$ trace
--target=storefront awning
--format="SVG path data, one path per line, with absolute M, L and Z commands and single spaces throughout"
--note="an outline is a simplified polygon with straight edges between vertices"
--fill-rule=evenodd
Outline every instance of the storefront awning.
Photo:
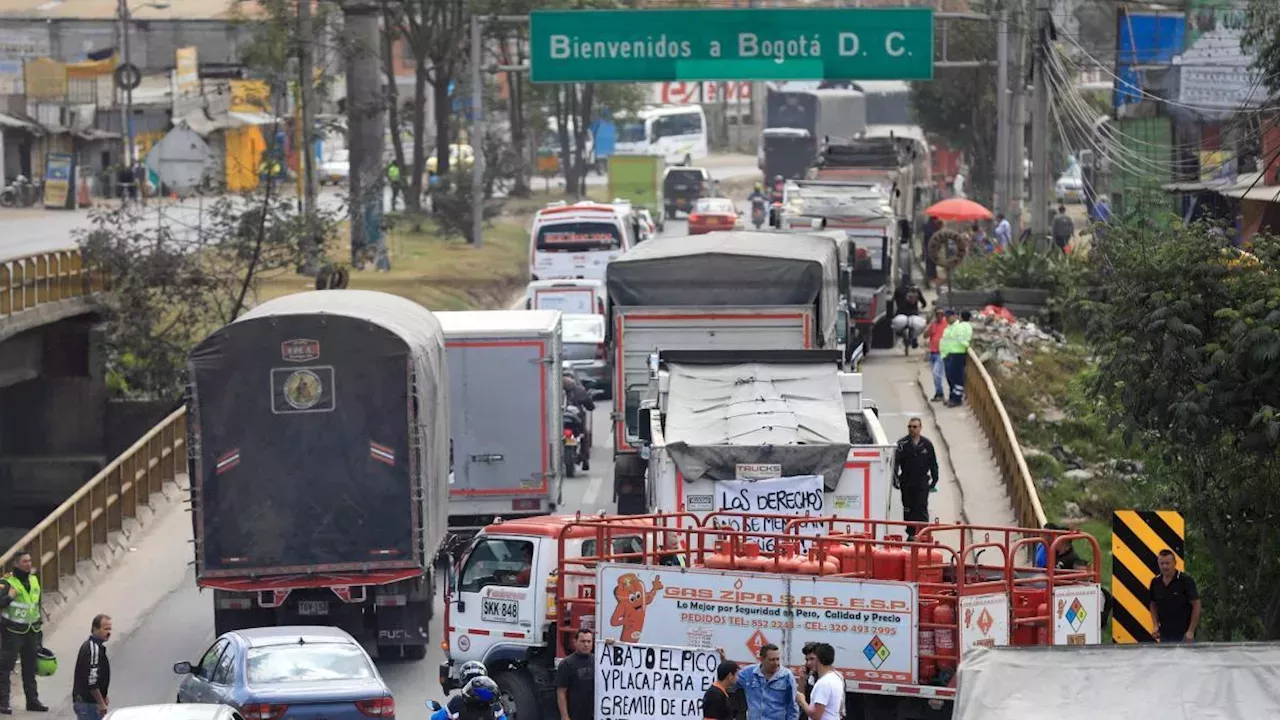
M 231 126 L 235 127 L 239 126 L 256 125 L 254 126 L 270 125 L 282 122 L 279 118 L 265 113 L 231 111 L 227 114 L 231 120 Z
M 39 125 L 33 122 L 11 115 L 0 113 L 0 128 L 13 128 L 20 129 L 39 134 L 41 133 L 41 129 Z

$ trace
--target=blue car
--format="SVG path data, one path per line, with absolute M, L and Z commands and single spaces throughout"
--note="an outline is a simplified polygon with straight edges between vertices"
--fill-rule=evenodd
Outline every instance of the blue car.
M 367 653 L 347 632 L 334 627 L 287 626 L 233 631 L 220 636 L 197 663 L 181 662 L 174 664 L 175 673 L 185 676 L 178 690 L 177 702 L 224 704 L 239 710 L 245 720 L 283 720 L 287 714 L 288 720 L 365 720 L 369 718 L 393 719 L 396 711 L 393 696 Z

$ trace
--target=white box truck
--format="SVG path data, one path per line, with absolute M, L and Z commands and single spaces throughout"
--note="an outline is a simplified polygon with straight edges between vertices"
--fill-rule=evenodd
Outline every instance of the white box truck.
M 536 515 L 554 511 L 559 504 L 564 470 L 562 436 L 563 410 L 561 314 L 558 310 L 436 312 L 444 333 L 450 374 L 451 470 L 449 478 L 449 525 L 454 532 L 475 530 L 500 517 Z

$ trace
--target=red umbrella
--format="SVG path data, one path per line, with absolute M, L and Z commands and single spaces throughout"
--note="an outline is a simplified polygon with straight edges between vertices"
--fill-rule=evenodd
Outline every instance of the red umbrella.
M 977 203 L 970 200 L 959 198 L 951 198 L 934 204 L 925 211 L 926 215 L 934 217 L 944 221 L 965 221 L 990 220 L 994 217 L 989 210 Z

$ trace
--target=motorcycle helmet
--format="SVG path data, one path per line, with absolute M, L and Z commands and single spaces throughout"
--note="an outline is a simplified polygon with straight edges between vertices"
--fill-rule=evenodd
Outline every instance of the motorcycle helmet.
M 465 685 L 475 678 L 487 676 L 487 670 L 483 663 L 476 661 L 468 661 L 461 666 L 459 674 L 460 681 Z
M 56 673 L 58 666 L 58 661 L 56 656 L 52 651 L 42 646 L 37 652 L 36 665 L 36 675 L 42 677 L 49 677 Z
M 462 690 L 462 695 L 465 700 L 482 703 L 492 703 L 498 701 L 499 689 L 495 681 L 485 675 L 474 678 L 465 685 Z

